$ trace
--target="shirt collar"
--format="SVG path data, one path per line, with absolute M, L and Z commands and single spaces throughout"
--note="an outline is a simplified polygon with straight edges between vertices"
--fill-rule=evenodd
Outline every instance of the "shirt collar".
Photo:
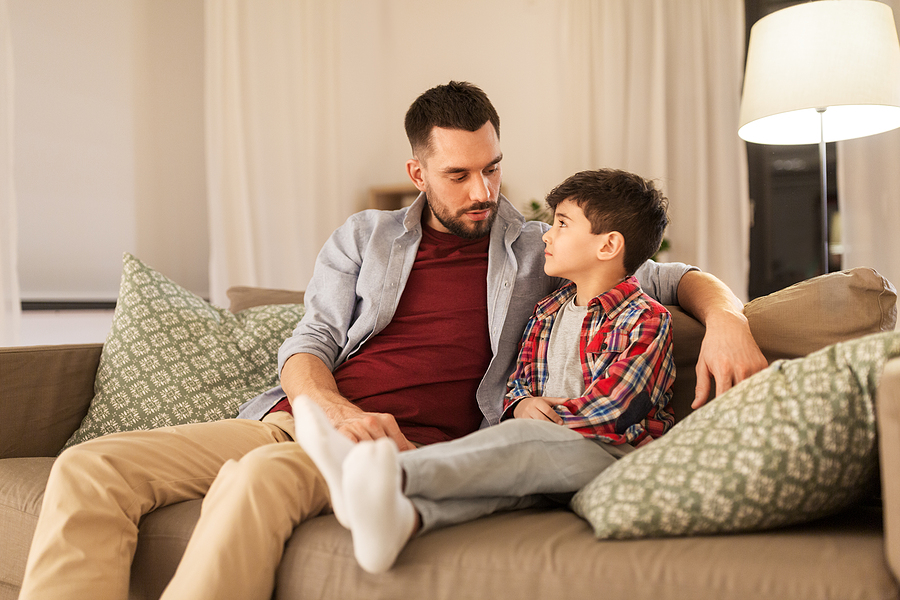
M 609 290 L 591 299 L 588 305 L 589 312 L 602 311 L 609 317 L 614 317 L 633 296 L 641 291 L 638 281 L 634 276 L 630 276 Z M 575 283 L 569 282 L 549 296 L 538 303 L 535 312 L 535 318 L 544 319 L 555 313 L 569 300 L 577 293 Z

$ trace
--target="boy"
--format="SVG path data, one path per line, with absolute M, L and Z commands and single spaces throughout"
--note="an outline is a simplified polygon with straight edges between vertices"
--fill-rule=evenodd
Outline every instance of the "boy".
M 386 438 L 354 444 L 334 430 L 320 409 L 310 401 L 295 402 L 296 438 L 326 477 L 336 518 L 352 532 L 356 558 L 364 569 L 375 574 L 389 569 L 412 535 L 502 510 L 534 506 L 546 499 L 545 494 L 572 494 L 633 447 L 663 434 L 675 421 L 667 406 L 674 377 L 669 312 L 642 292 L 632 273 L 658 250 L 667 221 L 665 197 L 649 181 L 617 169 L 579 172 L 551 191 L 546 200 L 554 212 L 554 225 L 545 235 L 545 273 L 571 281 L 538 304 L 523 336 L 517 367 L 510 379 L 501 423 L 458 439 L 402 453 Z

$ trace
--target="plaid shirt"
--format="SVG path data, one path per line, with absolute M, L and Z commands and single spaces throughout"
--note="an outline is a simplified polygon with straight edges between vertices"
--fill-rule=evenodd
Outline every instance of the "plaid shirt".
M 589 438 L 598 438 L 612 444 L 629 443 L 635 445 L 660 436 L 674 424 L 674 416 L 668 404 L 675 373 L 672 351 L 671 316 L 665 308 L 643 293 L 635 277 L 630 277 L 613 288 L 590 301 L 580 336 L 580 353 L 585 386 L 584 394 L 555 407 L 567 426 Z M 551 330 L 559 310 L 576 292 L 575 285 L 570 283 L 539 302 L 524 332 L 516 369 L 509 380 L 503 418 L 509 418 L 519 400 L 531 396 L 542 396 L 548 376 L 547 354 Z

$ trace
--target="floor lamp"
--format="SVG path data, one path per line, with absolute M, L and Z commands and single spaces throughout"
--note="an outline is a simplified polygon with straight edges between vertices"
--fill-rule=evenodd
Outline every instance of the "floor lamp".
M 823 273 L 827 273 L 829 261 L 826 160 L 826 143 L 876 134 L 900 127 L 900 46 L 891 8 L 874 0 L 817 0 L 782 9 L 759 20 L 751 29 L 745 71 L 738 136 L 749 142 L 776 145 L 819 144 L 823 249 Z

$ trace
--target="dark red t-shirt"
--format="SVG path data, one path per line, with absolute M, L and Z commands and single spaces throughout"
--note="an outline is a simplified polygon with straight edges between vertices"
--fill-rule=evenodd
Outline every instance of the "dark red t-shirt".
M 363 345 L 360 350 L 333 371 L 339 392 L 365 411 L 389 413 L 394 415 L 403 433 L 410 441 L 425 444 L 454 439 L 478 429 L 483 418 L 476 400 L 476 390 L 492 358 L 487 317 L 487 257 L 489 238 L 468 240 L 423 226 L 423 235 L 412 270 L 396 311 L 389 325 Z

